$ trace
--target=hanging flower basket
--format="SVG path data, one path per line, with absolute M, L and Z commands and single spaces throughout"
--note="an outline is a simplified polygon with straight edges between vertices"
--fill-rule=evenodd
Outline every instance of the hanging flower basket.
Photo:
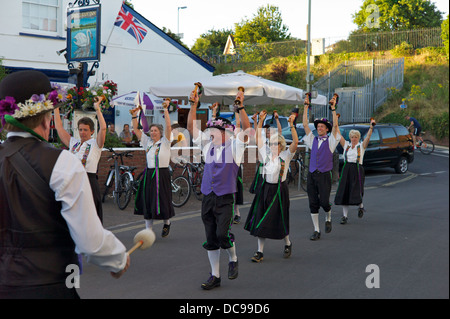
M 117 84 L 111 81 L 107 81 L 97 86 L 89 87 L 73 87 L 67 91 L 67 98 L 62 108 L 62 111 L 69 115 L 74 109 L 81 109 L 84 111 L 94 111 L 94 105 L 95 97 L 99 96 L 103 96 L 104 100 L 102 104 L 102 112 L 107 109 L 111 107 L 111 101 L 113 97 L 117 94 Z

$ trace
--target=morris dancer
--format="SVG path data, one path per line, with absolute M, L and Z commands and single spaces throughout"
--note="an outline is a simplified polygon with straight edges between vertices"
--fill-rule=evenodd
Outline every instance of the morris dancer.
M 238 262 L 236 252 L 236 245 L 230 230 L 233 220 L 233 206 L 235 201 L 234 196 L 236 192 L 236 180 L 239 167 L 245 150 L 244 133 L 240 133 L 234 140 L 229 140 L 233 135 L 234 126 L 226 119 L 219 118 L 208 121 L 209 135 L 198 130 L 196 119 L 196 115 L 199 98 L 197 94 L 192 93 L 190 98 L 193 102 L 188 117 L 188 129 L 194 138 L 194 143 L 201 146 L 205 163 L 201 189 L 204 196 L 202 202 L 202 220 L 204 224 L 206 236 L 206 241 L 202 246 L 207 250 L 211 268 L 211 275 L 208 280 L 201 285 L 202 289 L 209 290 L 219 286 L 221 282 L 220 273 L 220 247 L 228 252 L 229 258 L 228 279 L 234 279 L 238 277 Z M 237 109 L 243 125 L 243 131 L 251 127 L 243 105 Z M 239 92 L 238 97 L 242 105 L 244 98 L 243 92 Z M 204 146 L 201 141 L 206 142 Z
M 311 215 L 314 227 L 314 232 L 310 239 L 315 240 L 320 239 L 321 234 L 319 224 L 319 220 L 318 213 L 321 206 L 326 213 L 325 232 L 328 233 L 332 231 L 330 195 L 332 183 L 333 153 L 341 138 L 338 126 L 338 120 L 335 109 L 336 101 L 334 96 L 330 101 L 331 108 L 333 116 L 333 127 L 326 118 L 316 119 L 314 124 L 319 136 L 315 138 L 309 127 L 308 118 L 308 110 L 310 103 L 309 96 L 305 100 L 303 118 L 303 124 L 306 134 L 304 138 L 305 144 L 311 149 L 311 153 L 309 169 L 307 180 L 307 190 Z M 330 137 L 326 134 L 331 131 Z
M 43 73 L 35 71 L 19 71 L 9 75 L 0 82 L 0 117 L 5 128 L 8 132 L 7 139 L 0 147 L 0 250 L 0 299 L 71 298 L 79 298 L 76 289 L 67 284 L 68 275 L 74 274 L 75 268 L 67 272 L 69 264 L 75 266 L 78 262 L 76 252 L 84 254 L 89 262 L 111 272 L 114 278 L 119 278 L 129 266 L 129 259 L 124 246 L 111 232 L 103 228 L 99 219 L 94 211 L 95 207 L 86 172 L 79 160 L 68 151 L 57 149 L 47 143 L 50 129 L 51 112 L 63 100 L 64 94 L 52 89 L 49 80 Z
M 92 119 L 88 117 L 83 117 L 78 121 L 77 126 L 79 133 L 80 139 L 77 139 L 71 136 L 63 127 L 58 107 L 54 111 L 55 128 L 62 143 L 70 149 L 68 150 L 79 159 L 87 171 L 97 212 L 98 216 L 103 222 L 102 200 L 97 174 L 98 165 L 104 144 L 107 130 L 107 126 L 101 111 L 101 99 L 97 97 L 96 98 L 94 105 L 100 129 L 95 140 L 92 136 L 95 131 L 95 125 Z
M 296 130 L 293 124 L 295 116 L 290 116 L 288 120 L 291 130 L 293 141 L 287 150 L 286 147 L 286 141 L 282 135 L 274 135 L 270 138 L 269 149 L 266 148 L 261 136 L 262 125 L 267 115 L 265 111 L 260 112 L 257 133 L 257 144 L 261 160 L 263 164 L 263 173 L 264 179 L 262 183 L 261 189 L 255 196 L 248 215 L 244 228 L 252 235 L 258 237 L 258 248 L 251 260 L 260 263 L 263 259 L 263 251 L 266 238 L 275 239 L 284 239 L 285 244 L 283 258 L 290 258 L 292 250 L 292 244 L 289 238 L 289 210 L 290 206 L 288 186 L 286 182 L 288 167 L 297 150 L 298 138 Z
M 265 148 L 269 149 L 269 146 L 268 146 L 271 136 L 278 134 L 281 135 L 282 133 L 282 127 L 280 122 L 278 113 L 274 110 L 272 121 L 275 119 L 277 124 L 277 130 L 271 127 L 269 123 L 263 125 L 262 127 L 264 132 L 260 136 L 261 139 Z M 256 171 L 255 176 L 250 187 L 249 192 L 253 194 L 258 194 L 264 177 L 262 173 L 263 164 L 259 161 L 256 166 Z M 254 127 L 255 133 L 257 130 L 257 123 L 258 113 L 255 113 L 252 117 L 254 123 Z M 256 135 L 256 143 L 258 146 L 258 135 Z
M 338 187 L 335 197 L 335 205 L 343 205 L 343 216 L 341 220 L 341 224 L 346 224 L 348 221 L 348 213 L 349 205 L 358 205 L 358 217 L 362 218 L 364 214 L 365 210 L 363 206 L 363 202 L 365 175 L 363 164 L 364 153 L 369 143 L 370 138 L 373 132 L 373 128 L 376 120 L 372 119 L 368 132 L 363 142 L 360 142 L 361 134 L 358 130 L 351 130 L 349 133 L 350 143 L 341 136 L 340 143 L 344 151 L 344 165 L 342 169 Z
M 140 141 L 146 153 L 146 158 L 147 166 L 144 178 L 140 185 L 139 189 L 136 196 L 134 213 L 138 215 L 144 215 L 146 228 L 152 229 L 154 219 L 163 220 L 164 224 L 161 236 L 166 238 L 169 234 L 171 224 L 170 220 L 175 214 L 172 202 L 172 196 L 171 179 L 168 167 L 170 165 L 171 151 L 170 152 L 171 144 L 170 140 L 171 132 L 171 127 L 170 118 L 168 110 L 169 104 L 168 100 L 163 101 L 165 124 L 165 131 L 160 124 L 150 124 L 150 138 L 138 128 L 138 117 L 139 107 L 132 110 L 132 121 L 134 133 Z

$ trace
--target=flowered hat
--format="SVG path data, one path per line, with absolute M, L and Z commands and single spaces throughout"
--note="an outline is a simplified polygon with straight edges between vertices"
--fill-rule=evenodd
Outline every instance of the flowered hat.
M 318 118 L 314 120 L 314 125 L 317 130 L 317 126 L 320 122 L 321 123 L 325 124 L 328 129 L 329 132 L 333 131 L 332 130 L 332 124 L 327 120 L 329 119 L 323 118 Z
M 228 119 L 220 117 L 215 118 L 217 119 L 212 119 L 207 122 L 207 128 L 215 128 L 223 130 L 225 130 L 233 132 L 235 128 L 235 127 Z
M 61 87 L 51 84 L 47 76 L 41 72 L 32 70 L 17 71 L 7 76 L 0 82 L 0 118 L 3 127 L 6 122 L 5 117 L 10 116 L 15 119 L 19 120 L 36 116 L 44 112 L 52 110 L 66 99 L 66 93 Z

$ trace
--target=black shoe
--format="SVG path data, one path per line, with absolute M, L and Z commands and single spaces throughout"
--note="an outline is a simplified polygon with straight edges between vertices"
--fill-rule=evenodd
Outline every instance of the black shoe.
M 211 275 L 209 279 L 206 282 L 202 283 L 201 288 L 205 290 L 210 290 L 216 287 L 219 287 L 221 282 L 221 279 Z
M 361 218 L 363 217 L 365 210 L 364 208 L 358 208 L 358 217 Z
M 341 220 L 340 224 L 347 224 L 348 220 L 348 218 L 344 216 L 341 218 Z
M 236 279 L 238 276 L 238 261 L 234 262 L 229 262 L 228 277 L 228 279 L 233 280 L 231 279 Z
M 170 229 L 171 224 L 164 224 L 162 231 L 162 232 L 161 236 L 163 237 L 167 237 L 169 235 Z
M 289 245 L 285 245 L 283 256 L 283 258 L 289 258 L 291 256 L 292 246 L 292 242 L 291 245 L 287 246 Z
M 320 232 L 314 231 L 313 235 L 310 237 L 310 240 L 314 241 L 320 239 L 320 234 L 321 236 Z
M 233 222 L 235 224 L 239 224 L 241 219 L 241 216 L 237 215 L 235 215 Z
M 254 262 L 259 263 L 264 260 L 263 255 L 263 253 L 258 251 L 256 252 L 255 253 L 251 259 Z
M 325 224 L 325 231 L 326 233 L 330 233 L 332 229 L 332 226 L 331 221 L 326 221 Z

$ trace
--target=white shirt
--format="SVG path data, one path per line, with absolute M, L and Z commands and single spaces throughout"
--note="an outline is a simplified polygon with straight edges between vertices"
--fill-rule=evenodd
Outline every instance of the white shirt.
M 156 163 L 155 154 L 157 149 L 159 149 L 158 157 L 159 161 L 159 168 L 166 168 L 170 165 L 171 151 L 171 144 L 169 140 L 164 136 L 159 141 L 155 142 L 148 136 L 144 132 L 141 136 L 141 144 L 144 149 L 146 153 L 147 167 L 150 168 L 156 168 Z
M 94 264 L 107 271 L 117 272 L 121 270 L 125 267 L 127 259 L 126 248 L 110 231 L 104 229 L 97 215 L 90 185 L 86 172 L 80 161 L 72 154 L 68 151 L 63 150 L 57 160 L 53 169 L 50 179 L 50 187 L 55 193 L 55 200 L 61 202 L 62 205 L 61 214 L 68 226 L 70 234 L 76 246 L 76 252 L 85 255 L 88 262 Z M 29 133 L 10 132 L 7 136 L 33 137 Z
M 343 148 L 344 152 L 346 151 L 348 146 L 350 146 L 350 147 L 347 152 L 347 162 L 354 163 L 358 162 L 357 161 L 358 152 L 357 151 L 357 147 L 359 144 L 360 148 L 360 159 L 359 164 L 362 165 L 363 163 L 363 161 L 365 150 L 362 142 L 359 142 L 356 146 L 352 148 L 351 143 L 347 141 L 345 141 L 345 144 Z M 345 158 L 345 153 L 344 155 L 344 160 Z
M 274 159 L 270 151 L 270 149 L 263 147 L 259 151 L 263 164 L 264 164 L 262 173 L 264 175 L 266 182 L 274 184 L 278 183 L 281 167 L 281 163 L 280 158 L 285 161 L 285 166 L 281 182 L 283 182 L 286 180 L 287 176 L 288 168 L 293 157 L 294 157 L 295 153 L 291 153 L 289 148 L 283 151 L 277 156 Z
M 207 160 L 207 155 L 211 148 L 211 147 L 215 147 L 215 157 L 216 155 L 215 162 L 222 162 L 221 158 L 223 149 L 226 145 L 214 145 L 210 140 L 210 134 L 205 133 L 200 131 L 197 139 L 193 140 L 193 143 L 200 147 L 202 151 L 204 162 L 205 160 L 205 164 Z M 235 163 L 240 167 L 245 151 L 246 143 L 242 141 L 239 137 L 240 134 L 244 134 L 241 132 L 237 134 L 237 138 L 231 138 L 232 157 Z M 227 160 L 229 154 L 225 154 Z
M 69 146 L 69 151 L 73 154 L 78 158 L 80 162 L 83 162 L 83 158 L 87 155 L 86 162 L 84 166 L 87 173 L 97 173 L 98 163 L 101 157 L 102 149 L 98 147 L 96 139 L 92 138 L 82 143 L 80 142 L 82 141 L 71 136 Z M 89 148 L 87 152 L 88 146 Z
M 333 134 L 330 134 L 328 138 L 329 144 L 329 148 L 332 154 L 334 152 L 341 138 L 341 134 L 337 133 L 335 138 Z M 313 142 L 315 137 L 311 130 L 311 132 L 308 135 L 303 138 L 303 140 L 306 145 L 309 149 L 312 149 Z M 320 138 L 318 144 L 318 148 L 320 148 L 323 142 Z

